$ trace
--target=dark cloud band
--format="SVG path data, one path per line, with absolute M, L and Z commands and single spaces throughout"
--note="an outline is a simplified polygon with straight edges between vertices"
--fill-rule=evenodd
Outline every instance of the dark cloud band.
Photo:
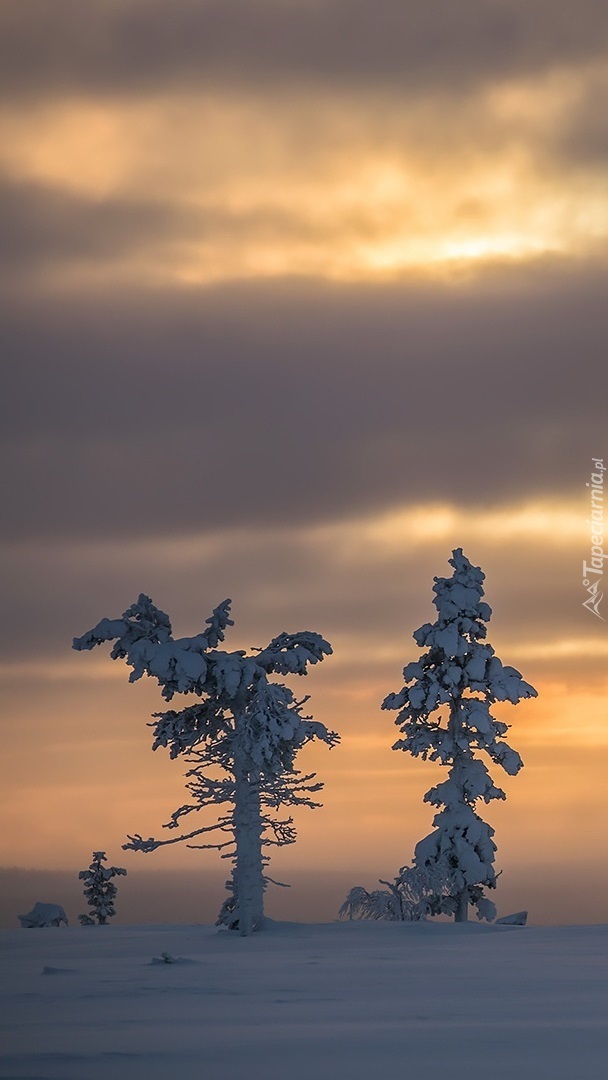
M 87 0 L 86 8 L 77 0 L 5 0 L 0 7 L 0 68 L 4 90 L 13 95 L 83 93 L 131 94 L 224 81 L 233 86 L 239 83 L 270 86 L 274 83 L 389 84 L 408 88 L 459 91 L 489 82 L 587 62 L 603 55 L 608 39 L 608 14 L 605 4 L 591 0 L 580 0 L 575 4 L 550 0 L 437 0 L 423 4 L 410 0 L 290 0 L 172 0 Z
M 5 537 L 173 535 L 232 524 L 322 521 L 413 501 L 455 501 L 467 505 L 494 504 L 534 494 L 557 497 L 573 490 L 603 431 L 608 374 L 602 347 L 605 306 L 600 266 L 567 271 L 543 262 L 537 268 L 486 271 L 486 277 L 450 287 L 403 281 L 393 286 L 331 286 L 301 281 L 141 293 L 31 297 L 4 305 L 2 347 L 8 370 L 1 409 Z

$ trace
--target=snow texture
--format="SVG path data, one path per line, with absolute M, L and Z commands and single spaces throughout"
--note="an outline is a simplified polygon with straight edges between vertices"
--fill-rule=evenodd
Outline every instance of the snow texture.
M 509 775 L 516 775 L 523 763 L 518 753 L 503 740 L 509 726 L 491 716 L 491 705 L 505 700 L 513 704 L 537 694 L 516 669 L 504 665 L 485 640 L 492 609 L 482 600 L 484 575 L 458 548 L 453 551 L 450 563 L 454 571 L 450 578 L 434 578 L 434 604 L 439 615 L 435 622 L 422 625 L 413 635 L 417 644 L 427 650 L 419 660 L 407 664 L 403 671 L 405 684 L 399 692 L 386 696 L 382 708 L 399 711 L 396 722 L 403 736 L 392 747 L 449 767 L 448 778 L 425 793 L 423 800 L 440 809 L 433 819 L 434 831 L 417 844 L 414 854 L 414 869 L 435 867 L 444 883 L 428 906 L 427 914 L 453 914 L 458 921 L 466 921 L 469 903 L 475 907 L 478 918 L 490 920 L 496 917 L 495 905 L 485 896 L 485 888 L 496 888 L 494 830 L 476 813 L 476 803 L 506 798 L 503 790 L 495 785 L 484 762 L 474 755 L 480 750 Z M 412 873 L 410 867 L 402 869 L 401 874 Z
M 245 939 L 207 927 L 143 927 L 69 928 L 56 933 L 23 934 L 19 929 L 0 931 L 0 1039 L 3 1049 L 0 1070 L 1 1080 L 151 1080 L 217 1078 L 232 1080 L 365 1080 L 378 1076 L 403 1075 L 416 1080 L 462 1080 L 491 1075 L 493 1080 L 603 1080 L 606 1075 L 608 995 L 608 927 L 524 927 L 432 922 L 408 923 L 347 922 L 322 925 L 270 924 L 265 932 Z M 150 963 L 165 952 L 177 962 Z
M 217 821 L 164 840 L 133 834 L 124 848 L 146 852 L 177 842 L 197 840 L 187 846 L 216 849 L 232 861 L 232 874 L 226 883 L 228 895 L 220 911 L 218 923 L 247 935 L 264 924 L 264 890 L 269 880 L 263 871 L 269 859 L 263 850 L 269 846 L 293 843 L 296 837 L 292 816 L 278 813 L 285 807 L 318 805 L 311 796 L 322 788 L 314 774 L 304 775 L 296 768 L 296 755 L 303 746 L 315 739 L 333 747 L 339 736 L 301 711 L 307 699 L 299 700 L 285 684 L 268 681 L 271 674 L 304 676 L 309 668 L 331 654 L 331 646 L 319 634 L 308 631 L 278 634 L 266 647 L 252 652 L 218 650 L 232 624 L 229 598 L 217 606 L 206 622 L 207 629 L 193 637 L 173 638 L 170 618 L 144 594 L 117 619 L 104 619 L 72 644 L 79 652 L 113 640 L 112 659 L 124 659 L 131 669 L 130 682 L 147 675 L 156 679 L 167 702 L 177 694 L 194 694 L 198 700 L 153 715 L 153 749 L 167 748 L 172 759 L 184 754 L 191 767 L 186 775 L 190 800 L 174 811 L 165 828 L 178 831 L 183 818 L 211 807 L 224 807 Z

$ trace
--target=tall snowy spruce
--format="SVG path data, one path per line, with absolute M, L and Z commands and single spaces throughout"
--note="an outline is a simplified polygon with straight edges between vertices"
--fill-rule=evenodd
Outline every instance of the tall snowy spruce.
M 193 637 L 173 638 L 169 617 L 142 594 L 120 619 L 105 619 L 72 644 L 77 651 L 89 650 L 106 641 L 114 641 L 111 659 L 124 659 L 131 668 L 130 683 L 146 675 L 156 678 L 167 702 L 177 694 L 195 695 L 195 703 L 153 714 L 153 749 L 168 748 L 171 758 L 183 755 L 191 767 L 186 774 L 190 800 L 175 811 L 164 828 L 179 831 L 183 819 L 211 807 L 224 807 L 216 822 L 164 840 L 131 836 L 123 848 L 148 852 L 165 845 L 207 837 L 209 842 L 187 844 L 193 848 L 215 848 L 234 865 L 227 887 L 228 893 L 217 922 L 246 936 L 263 925 L 265 887 L 270 880 L 263 871 L 268 861 L 265 847 L 293 843 L 296 837 L 292 816 L 281 816 L 281 808 L 319 805 L 310 797 L 322 787 L 313 774 L 303 775 L 295 766 L 296 752 L 315 738 L 333 747 L 340 737 L 301 712 L 307 698 L 299 701 L 285 684 L 269 680 L 270 675 L 306 674 L 308 666 L 323 660 L 333 650 L 317 632 L 281 633 L 261 650 L 228 652 L 218 648 L 233 621 L 229 617 L 231 600 L 221 603 L 206 622 L 207 629 Z
M 102 851 L 93 852 L 92 861 L 88 869 L 79 872 L 79 879 L 84 881 L 84 895 L 89 907 L 89 913 L 79 915 L 79 920 L 82 925 L 106 924 L 107 920 L 115 916 L 115 901 L 118 890 L 112 879 L 118 876 L 126 876 L 126 869 L 113 866 L 105 866 L 106 854 Z
M 485 639 L 492 608 L 482 600 L 484 573 L 468 561 L 459 547 L 449 561 L 455 572 L 450 578 L 434 578 L 435 605 L 439 616 L 433 624 L 426 623 L 413 633 L 417 645 L 426 650 L 420 659 L 404 667 L 404 689 L 385 698 L 382 708 L 400 711 L 395 721 L 403 736 L 392 747 L 449 767 L 447 779 L 429 789 L 423 800 L 440 809 L 433 820 L 434 830 L 416 845 L 413 870 L 432 870 L 444 884 L 427 907 L 431 914 L 453 914 L 457 923 L 467 921 L 469 903 L 477 909 L 477 918 L 491 920 L 497 914 L 494 904 L 485 896 L 484 889 L 496 886 L 494 830 L 476 813 L 476 804 L 505 798 L 505 793 L 495 785 L 483 760 L 475 755 L 481 750 L 509 775 L 516 775 L 523 764 L 519 755 L 503 740 L 509 726 L 491 716 L 490 707 L 496 702 L 518 703 L 523 698 L 536 697 L 536 690 L 512 667 L 504 666 Z

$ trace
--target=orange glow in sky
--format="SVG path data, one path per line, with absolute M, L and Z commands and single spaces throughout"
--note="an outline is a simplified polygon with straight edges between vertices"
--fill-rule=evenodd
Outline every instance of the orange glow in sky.
M 422 800 L 434 770 L 391 751 L 392 719 L 378 707 L 417 652 L 411 631 L 432 616 L 432 583 L 457 545 L 486 572 L 491 644 L 538 689 L 540 697 L 511 710 L 512 740 L 526 764 L 495 816 L 499 864 L 515 875 L 563 862 L 570 880 L 606 858 L 605 756 L 608 749 L 608 599 L 599 618 L 582 608 L 581 565 L 589 547 L 588 479 L 592 456 L 608 457 L 605 308 L 608 220 L 605 130 L 598 119 L 608 83 L 605 17 L 596 3 L 463 4 L 456 24 L 447 5 L 439 32 L 433 5 L 378 3 L 281 4 L 244 0 L 228 5 L 172 3 L 170 28 L 159 5 L 91 0 L 86 30 L 62 0 L 53 7 L 52 48 L 46 6 L 1 4 L 0 182 L 6 238 L 0 269 L 7 378 L 3 432 L 6 489 L 2 557 L 6 570 L 6 640 L 0 662 L 4 725 L 2 866 L 83 866 L 94 848 L 117 854 L 128 830 L 155 833 L 184 796 L 179 766 L 150 751 L 146 722 L 161 700 L 152 685 L 132 687 L 105 655 L 73 655 L 70 640 L 104 616 L 117 616 L 143 590 L 172 615 L 177 633 L 197 632 L 213 605 L 232 595 L 236 622 L 231 645 L 248 649 L 283 630 L 318 629 L 333 643 L 334 655 L 306 679 L 315 716 L 343 735 L 339 749 L 309 748 L 305 762 L 326 783 L 322 811 L 299 814 L 300 842 L 282 857 L 293 869 L 369 867 L 390 876 L 407 861 L 432 817 Z M 145 863 L 187 867 L 216 855 L 185 850 L 148 856 Z

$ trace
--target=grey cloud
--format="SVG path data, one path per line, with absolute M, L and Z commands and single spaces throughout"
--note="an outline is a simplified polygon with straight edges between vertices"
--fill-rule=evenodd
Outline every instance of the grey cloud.
M 361 221 L 348 214 L 336 221 L 314 220 L 305 213 L 291 212 L 269 206 L 255 211 L 225 208 L 214 204 L 182 205 L 167 201 L 115 196 L 97 199 L 82 196 L 40 183 L 11 181 L 0 177 L 0 232 L 2 239 L 0 254 L 0 274 L 6 286 L 18 279 L 26 284 L 28 275 L 53 269 L 56 274 L 78 263 L 94 263 L 98 266 L 145 253 L 149 260 L 159 259 L 194 243 L 203 252 L 205 243 L 239 246 L 254 238 L 290 240 L 322 238 L 326 242 L 346 227 L 353 233 L 367 237 L 386 234 L 386 225 L 363 212 Z
M 12 182 L 0 179 L 0 230 L 2 237 L 1 267 L 6 279 L 21 272 L 42 269 L 49 264 L 63 265 L 71 260 L 90 259 L 100 262 L 149 247 L 153 244 L 186 236 L 191 225 L 191 213 L 167 204 L 147 202 L 144 198 L 136 200 L 116 198 L 95 200 L 83 198 L 42 184 Z
M 176 535 L 227 525 L 325 520 L 413 500 L 448 500 L 477 505 L 575 490 L 590 456 L 602 452 L 608 372 L 603 357 L 604 296 L 600 266 L 567 272 L 543 263 L 536 271 L 504 268 L 454 288 L 404 282 L 393 286 L 331 286 L 299 281 L 122 295 L 9 298 L 5 303 L 0 340 L 7 369 L 0 419 L 2 423 L 4 532 L 6 538 Z
M 417 655 L 412 631 L 432 616 L 432 577 L 451 573 L 448 561 L 452 547 L 459 546 L 486 572 L 486 596 L 494 612 L 489 638 L 506 661 L 518 664 L 520 645 L 568 638 L 576 640 L 598 636 L 598 622 L 582 609 L 583 592 L 579 579 L 584 547 L 551 535 L 513 538 L 460 522 L 451 535 L 436 535 L 431 518 L 427 528 L 412 541 L 386 547 L 353 531 L 348 538 L 289 528 L 251 528 L 214 533 L 212 526 L 188 543 L 156 544 L 122 539 L 50 543 L 44 540 L 4 546 L 1 553 L 7 581 L 3 593 L 2 663 L 34 659 L 59 661 L 74 680 L 91 674 L 89 665 L 70 651 L 71 641 L 105 616 L 118 617 L 142 590 L 170 614 L 176 635 L 199 632 L 212 608 L 227 596 L 232 596 L 235 627 L 230 634 L 231 648 L 260 646 L 282 630 L 313 629 L 323 633 L 335 646 L 336 656 L 313 681 L 344 680 L 346 663 L 349 685 L 384 677 L 388 693 L 406 661 Z M 586 662 L 590 674 L 603 678 L 603 671 L 590 645 Z M 102 675 L 109 675 L 111 666 L 97 650 L 93 657 Z M 374 656 L 374 649 L 397 648 L 396 657 Z M 14 672 L 17 697 L 22 693 L 23 677 L 18 668 Z M 49 688 L 39 671 L 36 680 L 43 699 Z M 122 682 L 126 682 L 126 669 L 113 665 Z M 560 672 L 565 679 L 567 660 L 560 660 Z M 532 663 L 520 660 L 532 679 Z M 575 659 L 578 679 L 582 666 L 581 657 Z
M 0 67 L 4 89 L 12 95 L 91 93 L 126 94 L 146 92 L 156 93 L 169 86 L 207 85 L 219 79 L 231 86 L 242 84 L 269 86 L 279 80 L 297 85 L 321 81 L 330 84 L 394 84 L 415 89 L 434 88 L 465 90 L 484 82 L 537 73 L 564 64 L 583 63 L 603 56 L 608 36 L 608 17 L 605 5 L 597 0 L 581 0 L 575 5 L 569 2 L 513 0 L 458 0 L 437 0 L 425 4 L 396 0 L 324 0 L 278 4 L 275 0 L 173 0 L 88 0 L 85 17 L 79 0 L 5 0 L 0 9 Z
M 608 125 L 606 124 L 604 104 L 608 87 L 608 78 L 590 79 L 581 90 L 579 98 L 568 111 L 562 123 L 558 129 L 551 132 L 547 140 L 549 153 L 562 162 L 568 162 L 583 168 L 605 168 L 608 163 Z

